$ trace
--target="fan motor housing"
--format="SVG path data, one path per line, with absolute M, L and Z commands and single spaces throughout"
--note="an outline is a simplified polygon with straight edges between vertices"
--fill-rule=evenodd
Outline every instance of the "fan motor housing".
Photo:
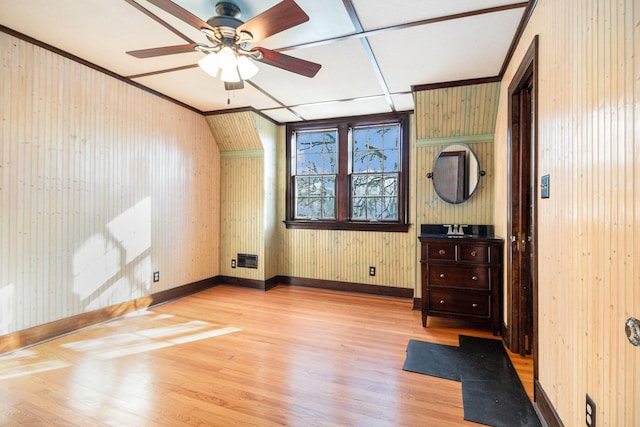
M 235 29 L 245 23 L 236 17 L 240 15 L 240 11 L 239 7 L 232 3 L 228 2 L 220 2 L 215 5 L 215 10 L 218 15 L 210 18 L 207 22 L 211 27 L 227 27 Z

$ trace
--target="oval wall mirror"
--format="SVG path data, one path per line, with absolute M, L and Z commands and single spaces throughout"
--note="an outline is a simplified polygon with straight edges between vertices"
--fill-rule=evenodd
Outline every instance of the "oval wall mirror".
M 480 170 L 480 166 L 479 161 L 476 155 L 468 145 L 460 143 L 445 146 L 438 154 L 434 162 L 433 171 L 426 176 L 433 179 L 434 189 L 441 199 L 449 203 L 458 204 L 468 200 L 474 193 L 477 189 L 479 183 L 480 177 L 485 175 L 484 171 Z

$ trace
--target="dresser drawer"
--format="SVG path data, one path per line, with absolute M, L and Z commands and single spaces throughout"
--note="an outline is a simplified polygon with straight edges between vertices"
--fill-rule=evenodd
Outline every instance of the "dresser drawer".
M 456 244 L 445 240 L 441 241 L 443 242 L 433 243 L 428 245 L 427 254 L 427 258 L 430 260 L 456 260 Z
M 489 247 L 481 245 L 473 244 L 461 244 L 458 249 L 459 251 L 459 257 L 460 261 L 474 262 L 481 263 L 485 263 L 489 262 L 490 258 Z
M 489 270 L 484 267 L 464 267 L 444 265 L 435 265 L 431 264 L 429 267 L 429 286 L 434 286 L 458 288 L 466 289 L 483 290 L 487 291 L 491 289 L 489 277 Z
M 464 293 L 440 291 L 430 291 L 429 296 L 429 305 L 430 311 L 454 314 L 459 314 L 490 318 L 490 295 L 480 295 Z

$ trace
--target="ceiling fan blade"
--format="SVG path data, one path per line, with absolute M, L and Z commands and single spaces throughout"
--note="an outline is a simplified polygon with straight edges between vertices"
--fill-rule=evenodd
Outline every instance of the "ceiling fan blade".
M 256 60 L 285 70 L 311 78 L 315 76 L 322 66 L 316 63 L 297 58 L 268 49 L 261 47 L 256 47 L 253 49 L 262 52 L 262 58 Z
M 132 51 L 127 51 L 126 53 L 137 58 L 147 58 L 168 55 L 191 52 L 195 51 L 196 44 L 186 44 L 182 45 L 169 46 L 156 48 L 145 49 Z
M 180 6 L 176 4 L 169 0 L 146 0 L 150 3 L 153 4 L 168 13 L 178 18 L 194 27 L 198 29 L 206 28 L 213 29 L 209 24 Z
M 285 0 L 246 22 L 238 27 L 236 31 L 246 31 L 252 34 L 254 43 L 270 36 L 303 23 L 309 20 L 309 16 L 296 4 L 294 0 Z

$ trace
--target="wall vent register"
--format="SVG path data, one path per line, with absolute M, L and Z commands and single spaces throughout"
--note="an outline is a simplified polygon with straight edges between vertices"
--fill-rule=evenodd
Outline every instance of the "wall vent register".
M 250 254 L 243 254 L 237 253 L 237 266 L 241 268 L 249 268 L 258 269 L 258 255 Z

